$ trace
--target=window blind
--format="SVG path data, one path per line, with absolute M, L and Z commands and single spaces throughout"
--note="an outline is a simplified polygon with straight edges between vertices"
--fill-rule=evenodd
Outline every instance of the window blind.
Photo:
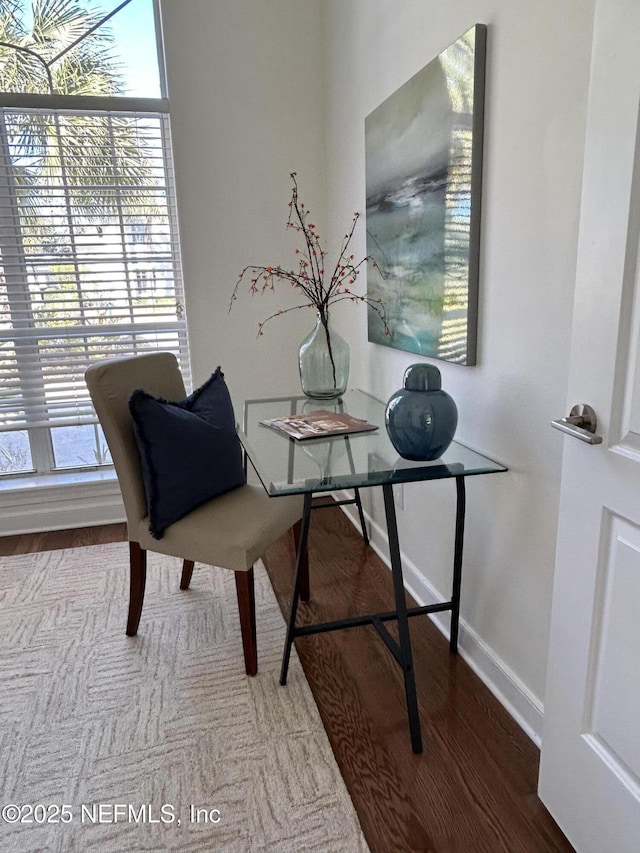
M 112 356 L 125 356 L 152 350 L 169 350 L 177 354 L 185 379 L 189 381 L 188 350 L 173 177 L 171 171 L 169 116 L 157 113 L 2 108 L 0 112 L 0 431 L 97 422 L 84 381 L 84 372 L 91 361 Z

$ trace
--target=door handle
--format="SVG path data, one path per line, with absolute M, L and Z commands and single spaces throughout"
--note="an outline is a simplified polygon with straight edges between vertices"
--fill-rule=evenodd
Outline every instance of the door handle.
M 602 437 L 595 434 L 597 427 L 597 417 L 595 412 L 591 406 L 584 404 L 573 406 L 569 416 L 561 419 L 553 420 L 551 426 L 583 441 L 593 445 L 602 443 Z

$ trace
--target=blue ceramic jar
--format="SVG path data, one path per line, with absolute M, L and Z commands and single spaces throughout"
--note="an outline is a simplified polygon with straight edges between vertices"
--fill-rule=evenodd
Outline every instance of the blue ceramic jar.
M 404 375 L 403 388 L 392 395 L 386 406 L 385 423 L 390 440 L 397 451 L 402 457 L 411 460 L 431 460 L 439 458 L 450 444 L 456 431 L 458 418 L 457 408 L 451 396 L 441 389 L 441 375 L 439 369 L 432 364 L 418 363 L 408 367 Z

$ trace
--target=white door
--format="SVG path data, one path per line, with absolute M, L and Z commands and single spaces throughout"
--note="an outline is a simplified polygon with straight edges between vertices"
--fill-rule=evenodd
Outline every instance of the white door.
M 564 446 L 560 515 L 539 792 L 543 801 L 579 853 L 640 853 L 640 283 L 638 273 L 640 226 L 640 0 L 597 0 L 589 100 L 568 406 L 587 403 L 595 409 L 604 443 L 593 446 L 557 433 Z

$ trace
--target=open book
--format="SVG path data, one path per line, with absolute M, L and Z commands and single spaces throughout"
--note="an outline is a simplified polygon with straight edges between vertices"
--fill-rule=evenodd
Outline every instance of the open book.
M 325 410 L 318 410 L 303 414 L 282 417 L 259 422 L 265 426 L 280 431 L 297 440 L 301 440 L 372 431 L 379 428 L 375 425 L 346 413 L 338 413 Z

